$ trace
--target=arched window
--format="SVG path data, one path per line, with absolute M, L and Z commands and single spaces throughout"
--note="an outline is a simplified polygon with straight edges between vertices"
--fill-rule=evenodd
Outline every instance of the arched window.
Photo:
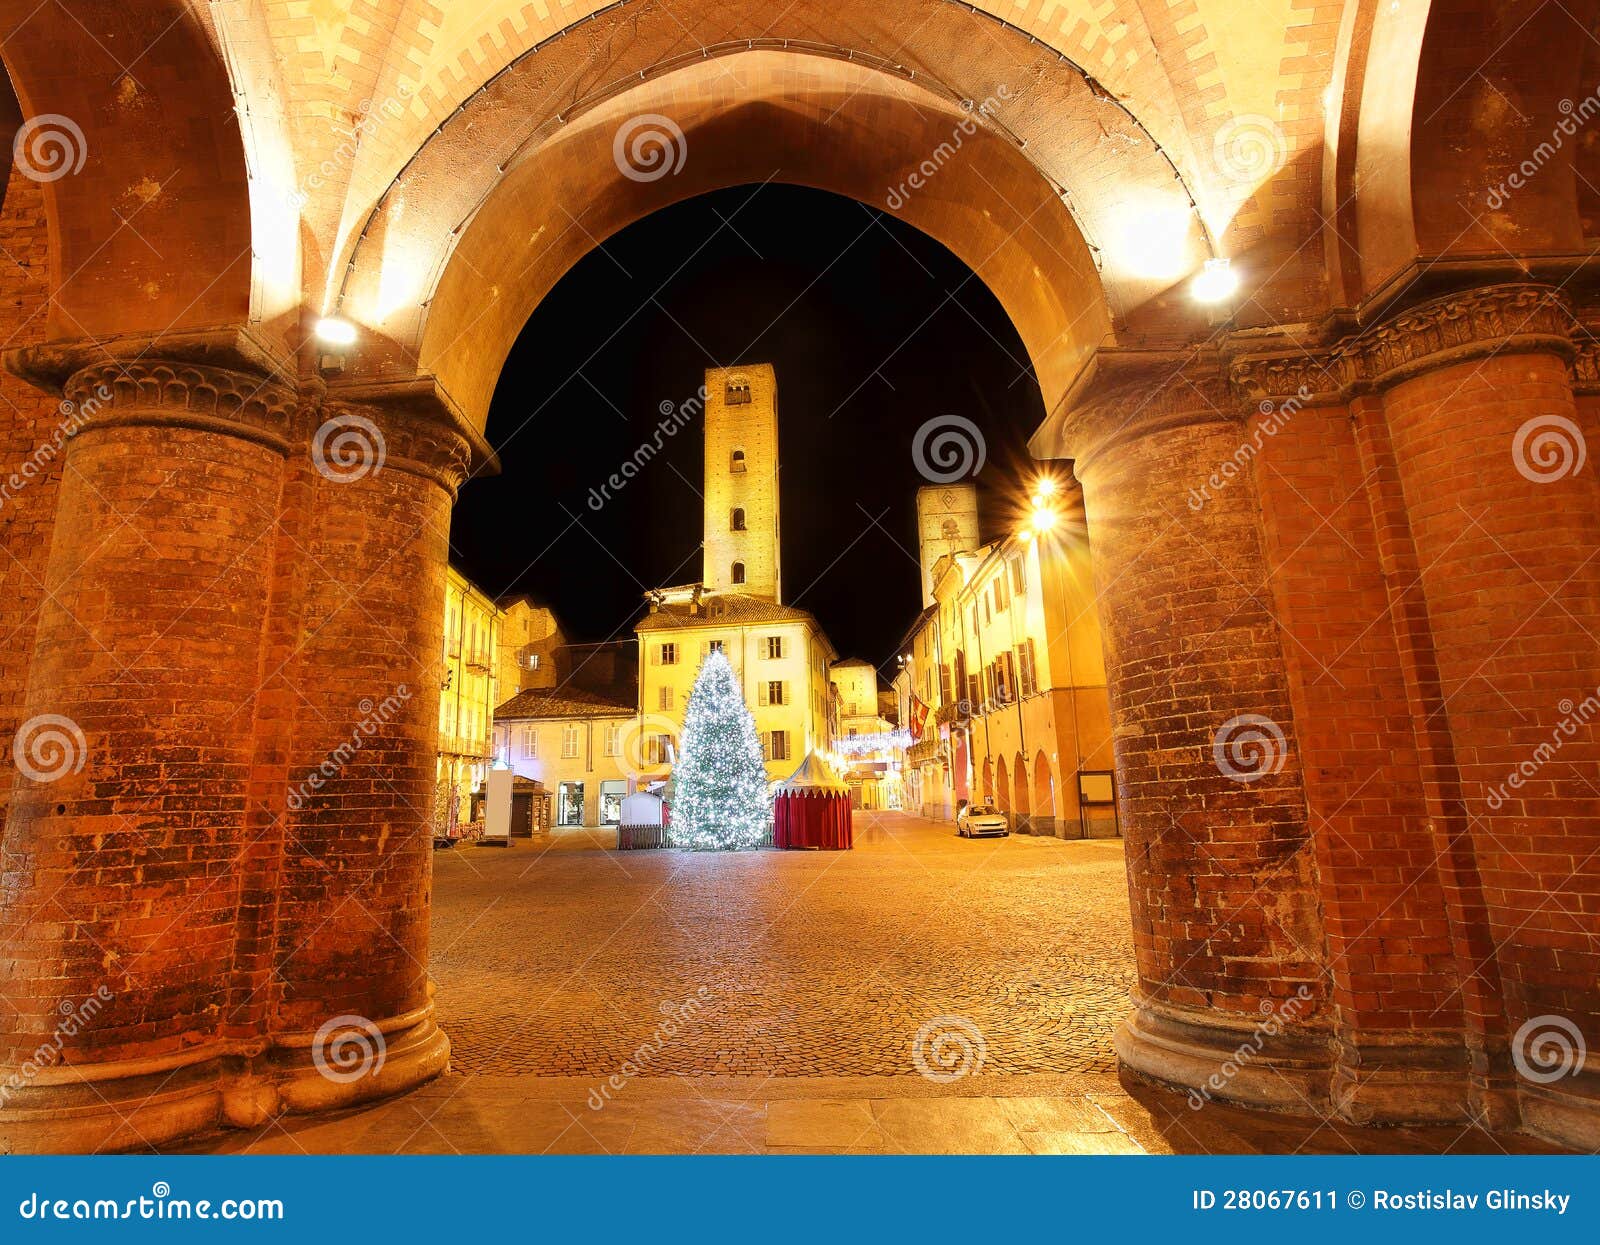
M 735 585 L 741 585 L 745 583 L 745 566 L 743 562 L 733 562 L 731 570 L 731 582 Z
M 746 468 L 745 452 L 741 449 L 732 450 L 730 470 L 736 473 L 744 472 Z
M 745 510 L 741 507 L 732 509 L 730 521 L 730 530 L 735 531 L 746 531 L 746 527 Z

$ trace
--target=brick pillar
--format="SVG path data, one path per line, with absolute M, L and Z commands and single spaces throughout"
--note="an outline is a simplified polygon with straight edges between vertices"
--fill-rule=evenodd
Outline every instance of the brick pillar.
M 110 364 L 79 366 L 52 360 L 81 426 L 67 445 L 36 638 L 13 756 L 17 767 L 0 865 L 0 960 L 0 1066 L 38 1068 L 0 1096 L 0 1149 L 89 1149 L 143 1145 L 204 1127 L 218 1115 L 220 1071 L 254 1049 L 226 1037 L 222 1020 L 232 963 L 252 745 L 254 693 L 260 684 L 263 630 L 293 395 L 256 372 L 142 358 Z
M 0 858 L 0 1063 L 24 1074 L 0 1086 L 0 1153 L 141 1148 L 222 1124 L 255 1124 L 278 1112 L 336 1107 L 403 1089 L 443 1070 L 450 1046 L 434 1023 L 426 968 L 432 846 L 427 821 L 434 772 L 448 508 L 471 457 L 487 449 L 441 402 L 431 382 L 371 386 L 325 402 L 318 384 L 265 381 L 272 362 L 241 335 L 209 334 L 182 341 L 190 362 L 106 361 L 99 346 L 50 345 L 8 355 L 7 366 L 39 384 L 65 388 L 83 427 L 69 440 L 16 756 L 19 763 Z
M 427 971 L 432 839 L 430 821 L 435 776 L 449 511 L 472 452 L 465 436 L 449 428 L 428 386 L 379 386 L 328 397 L 312 440 L 309 517 L 301 543 L 302 594 L 295 676 L 298 690 L 289 755 L 286 823 L 289 841 L 279 884 L 275 961 L 279 990 L 274 1026 L 291 1049 L 312 1046 L 319 1030 L 343 1016 L 352 1035 L 363 1029 L 375 1067 L 360 1096 L 389 1091 L 443 1069 L 449 1046 L 433 1023 Z M 281 1089 L 288 1106 L 306 1110 L 349 1100 L 349 1086 L 338 1080 L 300 1078 Z
M 1600 447 L 1600 431 L 1575 403 L 1569 374 L 1571 317 L 1553 290 L 1517 284 L 1437 300 L 1400 318 L 1365 349 L 1383 404 L 1416 555 L 1465 814 L 1482 886 L 1481 908 L 1488 930 L 1477 930 L 1468 1006 L 1504 991 L 1504 1025 L 1510 1050 L 1489 1047 L 1479 1072 L 1488 1085 L 1514 1083 L 1526 1122 L 1589 1147 L 1600 1142 L 1594 1103 L 1600 1093 L 1592 1052 L 1600 1048 L 1600 951 L 1594 932 L 1600 900 L 1600 642 L 1600 489 L 1592 456 Z M 1558 1057 L 1562 1045 L 1590 1050 L 1589 1071 Z
M 1126 841 L 1139 982 L 1134 1013 L 1117 1035 L 1117 1051 L 1128 1068 L 1212 1097 L 1304 1110 L 1305 1102 L 1326 1100 L 1330 1060 L 1325 1011 L 1324 942 L 1283 655 L 1266 585 L 1257 494 L 1248 470 L 1199 508 L 1186 504 L 1192 488 L 1219 464 L 1234 461 L 1242 436 L 1241 419 L 1215 367 L 1140 364 L 1131 379 L 1110 370 L 1115 360 L 1102 368 L 1103 382 L 1070 415 L 1062 445 L 1083 485 L 1106 660 L 1121 819 Z M 1258 1054 L 1242 1063 L 1233 1056 L 1245 1044 Z

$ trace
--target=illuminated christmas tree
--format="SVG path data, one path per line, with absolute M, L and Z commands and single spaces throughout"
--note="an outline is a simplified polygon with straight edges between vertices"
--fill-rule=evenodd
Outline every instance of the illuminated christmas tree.
M 720 650 L 712 650 L 703 661 L 685 711 L 680 755 L 673 771 L 672 838 L 675 845 L 700 850 L 736 850 L 761 847 L 771 823 L 771 804 L 762 752 L 751 715 L 729 662 Z

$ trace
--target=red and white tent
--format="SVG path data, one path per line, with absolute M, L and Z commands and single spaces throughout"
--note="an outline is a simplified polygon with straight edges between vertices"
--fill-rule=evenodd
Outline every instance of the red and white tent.
M 773 845 L 780 848 L 810 848 L 826 850 L 849 850 L 852 846 L 852 825 L 849 789 L 815 752 L 809 754 L 790 777 L 777 785 L 774 791 L 774 816 Z

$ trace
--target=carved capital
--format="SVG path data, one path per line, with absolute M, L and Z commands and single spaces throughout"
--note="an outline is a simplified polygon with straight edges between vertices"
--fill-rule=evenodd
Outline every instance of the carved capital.
M 1572 358 L 1573 315 L 1565 299 L 1553 287 L 1517 284 L 1481 288 L 1441 297 L 1402 312 L 1346 341 L 1337 352 L 1355 385 L 1382 388 L 1430 369 L 1495 353 L 1546 351 Z
M 311 439 L 310 452 L 319 472 L 329 479 L 349 481 L 384 470 L 398 470 L 434 481 L 453 496 L 469 475 L 493 473 L 499 467 L 493 451 L 431 378 L 410 378 L 403 381 L 330 387 L 322 408 L 322 418 Z
M 1348 367 L 1329 347 L 1308 346 L 1295 351 L 1250 354 L 1236 357 L 1229 363 L 1229 380 L 1242 401 L 1273 406 L 1292 401 L 1302 406 L 1334 403 L 1342 400 L 1349 386 Z
M 1093 373 L 1069 395 L 1065 415 L 1058 426 L 1056 456 L 1072 458 L 1081 474 L 1099 455 L 1117 445 L 1164 430 L 1207 423 L 1236 423 L 1242 420 L 1244 411 L 1224 376 L 1219 355 L 1208 351 L 1179 354 L 1147 352 L 1102 352 Z
M 100 361 L 80 368 L 66 378 L 61 388 L 65 399 L 63 411 L 76 425 L 75 436 L 90 430 L 136 425 L 186 427 L 256 442 L 287 456 L 290 448 L 288 434 L 298 401 L 294 390 L 266 377 L 212 365 L 153 359 Z
M 1570 369 L 1573 389 L 1576 394 L 1591 395 L 1600 395 L 1600 335 L 1600 326 L 1580 325 L 1574 344 L 1574 354 Z

